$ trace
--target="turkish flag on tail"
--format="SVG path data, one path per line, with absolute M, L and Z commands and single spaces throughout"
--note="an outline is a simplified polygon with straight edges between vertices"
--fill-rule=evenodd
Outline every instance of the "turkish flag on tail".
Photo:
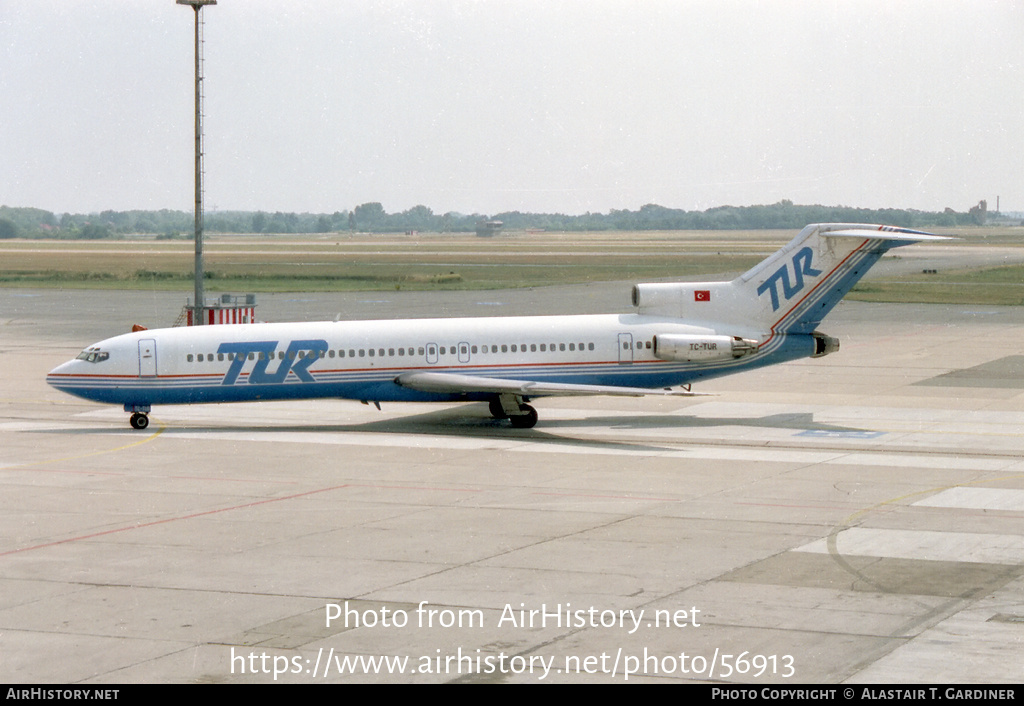
M 711 299 L 711 294 L 710 290 L 695 290 L 694 295 L 694 300 L 697 302 L 709 302 Z

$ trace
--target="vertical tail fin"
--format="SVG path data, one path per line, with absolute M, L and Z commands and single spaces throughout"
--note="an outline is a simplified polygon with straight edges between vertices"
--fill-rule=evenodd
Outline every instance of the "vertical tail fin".
M 811 333 L 828 313 L 888 250 L 923 240 L 945 240 L 940 236 L 908 229 L 864 224 L 817 224 L 805 227 L 793 241 L 772 256 L 739 277 L 736 283 L 747 294 L 757 295 L 757 321 L 778 332 Z
M 942 236 L 896 227 L 859 224 L 815 224 L 807 226 L 789 243 L 732 282 L 638 285 L 634 290 L 634 303 L 642 313 L 738 326 L 766 332 L 811 333 L 825 316 L 883 254 L 892 248 L 924 240 L 947 240 Z

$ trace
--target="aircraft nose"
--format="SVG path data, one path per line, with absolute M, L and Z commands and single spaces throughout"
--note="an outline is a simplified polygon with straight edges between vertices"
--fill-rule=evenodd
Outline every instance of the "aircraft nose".
M 61 382 L 68 374 L 72 373 L 77 360 L 70 360 L 51 370 L 47 375 L 46 380 L 49 385 L 60 388 Z

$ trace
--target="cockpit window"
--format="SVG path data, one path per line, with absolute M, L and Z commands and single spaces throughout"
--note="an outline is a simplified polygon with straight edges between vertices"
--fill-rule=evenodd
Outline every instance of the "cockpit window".
M 102 351 L 94 348 L 84 350 L 77 356 L 76 360 L 83 360 L 92 363 L 97 363 L 105 361 L 109 358 L 109 352 Z

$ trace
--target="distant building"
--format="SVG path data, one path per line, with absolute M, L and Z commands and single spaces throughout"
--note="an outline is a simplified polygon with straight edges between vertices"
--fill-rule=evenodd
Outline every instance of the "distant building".
M 481 237 L 489 237 L 494 236 L 500 233 L 503 227 L 503 222 L 496 220 L 481 220 L 476 223 L 476 234 Z
M 987 218 L 987 200 L 981 200 L 976 207 L 972 207 L 969 211 L 969 215 L 974 223 L 978 225 L 984 225 Z

